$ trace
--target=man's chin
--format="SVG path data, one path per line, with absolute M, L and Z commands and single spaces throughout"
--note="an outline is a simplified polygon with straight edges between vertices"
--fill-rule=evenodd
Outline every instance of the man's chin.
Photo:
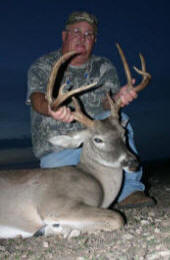
M 77 49 L 76 52 L 76 57 L 75 58 L 79 60 L 79 59 L 83 59 L 87 56 L 86 53 L 87 52 L 79 52 Z

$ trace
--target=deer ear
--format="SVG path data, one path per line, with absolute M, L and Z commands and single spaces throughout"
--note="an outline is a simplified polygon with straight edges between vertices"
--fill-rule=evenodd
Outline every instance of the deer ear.
M 78 132 L 71 133 L 67 135 L 62 135 L 51 137 L 49 140 L 50 143 L 55 146 L 55 145 L 60 146 L 64 148 L 76 148 L 80 146 L 88 136 L 88 130 L 86 129 L 87 130 L 82 130 Z

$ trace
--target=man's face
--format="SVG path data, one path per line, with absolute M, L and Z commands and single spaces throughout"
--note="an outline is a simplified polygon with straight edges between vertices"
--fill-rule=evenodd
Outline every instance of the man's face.
M 88 59 L 91 54 L 95 41 L 96 40 L 93 27 L 90 24 L 86 22 L 79 22 L 68 26 L 66 30 L 62 32 L 62 42 L 63 40 L 62 49 L 62 53 L 64 54 L 70 51 L 74 50 L 79 53 L 71 62 L 72 65 L 80 65 L 86 63 Z

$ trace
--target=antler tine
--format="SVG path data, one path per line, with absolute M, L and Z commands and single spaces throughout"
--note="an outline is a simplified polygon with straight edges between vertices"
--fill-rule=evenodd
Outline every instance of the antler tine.
M 118 102 L 113 100 L 110 96 L 108 92 L 107 95 L 106 93 L 107 99 L 109 103 L 112 116 L 115 116 L 113 117 L 119 119 L 119 112 L 120 106 Z
M 74 119 L 79 122 L 83 124 L 84 125 L 89 128 L 93 128 L 94 126 L 94 121 L 89 118 L 82 112 L 79 104 L 76 98 L 74 97 L 72 97 L 73 102 L 75 109 L 75 111 L 71 113 L 74 115 Z
M 146 65 L 143 55 L 141 53 L 139 54 L 140 58 L 142 67 L 142 70 L 140 70 L 134 66 L 135 67 L 133 67 L 135 71 L 139 74 L 143 76 L 142 82 L 138 85 L 135 87 L 135 91 L 138 92 L 142 90 L 146 87 L 149 82 L 151 78 L 151 74 L 147 72 L 146 71 Z
M 127 79 L 128 86 L 129 88 L 133 88 L 132 82 L 132 78 L 131 73 L 129 67 L 129 66 L 126 59 L 123 51 L 118 43 L 116 43 L 116 46 L 119 52 L 119 54 L 121 58 L 124 68 Z
M 97 82 L 94 82 L 88 85 L 83 86 L 77 89 L 75 89 L 66 93 L 64 93 L 64 88 L 66 85 L 67 84 L 63 84 L 60 88 L 59 90 L 58 97 L 55 99 L 53 99 L 52 94 L 55 81 L 58 71 L 62 63 L 63 63 L 77 53 L 76 51 L 73 51 L 69 52 L 60 57 L 60 58 L 54 65 L 51 72 L 48 83 L 47 88 L 46 98 L 52 110 L 57 110 L 57 109 L 61 103 L 62 103 L 68 98 L 73 95 L 83 91 L 87 90 L 91 88 L 97 84 Z
M 61 89 L 60 89 L 58 97 L 55 99 L 52 105 L 52 109 L 55 110 L 58 108 L 61 103 L 62 103 L 68 98 L 73 95 L 84 91 L 89 89 L 93 87 L 98 83 L 96 82 L 94 82 L 88 85 L 82 86 L 80 88 L 74 89 L 66 93 L 63 93 L 63 90 L 65 86 L 65 84 L 61 86 Z
M 56 77 L 56 76 L 61 65 L 63 63 L 67 60 L 72 56 L 76 54 L 76 51 L 73 51 L 69 52 L 60 57 L 60 58 L 54 65 L 52 69 L 52 72 L 51 72 L 47 86 L 46 98 L 50 106 L 51 104 L 52 106 L 53 101 L 52 94 L 55 81 Z
M 137 86 L 133 87 L 132 83 L 132 79 L 129 67 L 124 54 L 123 51 L 118 43 L 117 42 L 116 46 L 119 52 L 124 68 L 127 79 L 127 83 L 130 90 L 132 88 L 134 89 L 136 93 L 144 89 L 148 84 L 151 78 L 151 75 L 147 72 L 146 71 L 146 66 L 144 58 L 142 54 L 139 54 L 141 62 L 142 68 L 142 70 L 137 69 L 139 68 L 134 67 L 135 71 L 139 74 L 142 75 L 143 79 L 142 80 Z M 121 100 L 120 98 L 117 102 L 120 107 L 121 104 Z

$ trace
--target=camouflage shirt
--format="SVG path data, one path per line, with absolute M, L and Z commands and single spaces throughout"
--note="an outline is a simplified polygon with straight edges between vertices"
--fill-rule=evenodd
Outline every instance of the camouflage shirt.
M 109 60 L 104 57 L 99 57 L 92 55 L 87 63 L 80 66 L 75 66 L 69 65 L 64 72 L 62 77 L 61 84 L 66 82 L 66 86 L 64 90 L 69 90 L 97 81 L 97 87 L 92 88 L 90 91 L 84 92 L 76 95 L 82 105 L 84 110 L 86 114 L 93 118 L 98 114 L 103 111 L 102 101 L 108 91 L 114 94 L 119 91 L 119 82 L 117 73 L 115 68 Z M 66 134 L 70 131 L 77 130 L 83 128 L 78 122 L 66 123 L 54 120 L 53 118 L 40 114 L 31 108 L 31 116 L 32 138 L 33 150 L 36 157 L 39 158 L 48 153 L 55 151 L 59 151 L 63 149 L 62 147 L 53 147 L 49 142 L 49 137 L 57 135 Z M 58 59 L 61 55 L 61 50 L 57 50 L 39 58 L 30 68 L 28 72 L 28 82 L 27 99 L 26 103 L 31 104 L 30 100 L 30 96 L 33 92 L 37 92 L 46 93 L 46 89 L 50 73 L 53 65 Z M 71 98 L 70 103 L 71 105 Z

